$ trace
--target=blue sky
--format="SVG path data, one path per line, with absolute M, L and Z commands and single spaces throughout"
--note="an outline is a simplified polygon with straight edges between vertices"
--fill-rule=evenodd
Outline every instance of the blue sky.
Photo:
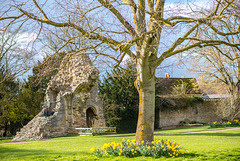
M 180 77 L 182 76 L 187 77 L 191 77 L 195 76 L 193 74 L 186 71 L 188 66 L 190 65 L 186 64 L 181 64 L 181 62 L 179 66 L 179 61 L 178 56 L 174 56 L 165 60 L 164 61 L 160 66 L 161 70 L 159 70 L 156 72 L 156 76 L 159 77 L 164 77 L 165 73 L 169 73 L 171 76 L 172 77 Z M 180 2 L 181 5 L 182 6 L 187 5 L 185 4 L 190 1 L 185 0 L 166 0 L 166 8 L 169 9 L 174 9 L 175 7 L 179 7 L 180 5 L 178 6 L 175 4 L 172 3 Z M 203 6 L 204 4 L 206 7 L 209 1 L 207 0 L 194 0 L 192 2 L 200 6 Z M 31 40 L 31 37 L 36 37 L 36 33 L 34 34 L 29 34 L 27 38 L 29 40 Z M 36 57 L 36 59 L 42 59 L 42 57 L 39 53 Z M 185 9 L 187 10 L 187 6 Z M 23 45 L 24 47 L 24 44 L 20 44 Z M 24 33 L 25 35 L 27 34 L 25 33 Z M 6 2 L 5 0 L 3 1 Z

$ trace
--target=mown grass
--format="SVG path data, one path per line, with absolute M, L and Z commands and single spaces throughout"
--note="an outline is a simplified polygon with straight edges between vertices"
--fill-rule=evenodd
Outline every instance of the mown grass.
M 157 131 L 155 137 L 157 139 L 169 139 L 181 143 L 182 150 L 185 152 L 184 156 L 176 158 L 159 158 L 157 159 L 149 157 L 138 157 L 134 158 L 118 157 L 105 156 L 101 158 L 96 157 L 90 152 L 90 148 L 94 146 L 98 148 L 102 146 L 104 143 L 113 142 L 113 141 L 118 142 L 123 138 L 130 139 L 134 139 L 134 134 L 120 134 L 116 135 L 94 136 L 86 136 L 64 137 L 56 138 L 47 140 L 43 140 L 39 142 L 33 142 L 13 144 L 0 144 L 0 160 L 110 160 L 171 160 L 232 160 L 240 160 L 240 131 L 239 129 L 224 131 L 214 131 L 201 133 L 179 134 L 165 134 L 168 133 L 179 133 L 193 131 L 205 131 L 207 127 L 197 127 L 199 128 L 181 129 L 169 130 Z
M 4 139 L 2 140 L 0 140 L 0 143 L 4 143 L 11 142 L 11 140 L 9 139 L 5 139 L 7 140 Z
M 159 130 L 155 131 L 155 134 L 159 134 L 172 133 L 179 133 L 192 132 L 203 131 L 207 131 L 220 130 L 225 128 L 212 128 L 209 126 L 201 126 L 199 127 L 195 127 L 187 128 L 189 127 L 183 128 L 169 129 L 163 130 Z

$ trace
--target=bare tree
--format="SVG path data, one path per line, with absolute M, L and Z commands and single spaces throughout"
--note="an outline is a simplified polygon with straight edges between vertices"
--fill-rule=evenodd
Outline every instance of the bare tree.
M 139 93 L 139 112 L 136 136 L 136 140 L 138 144 L 143 140 L 149 142 L 153 140 L 155 97 L 155 70 L 164 60 L 171 56 L 197 47 L 216 46 L 223 44 L 234 47 L 238 47 L 240 43 L 230 43 L 224 38 L 229 35 L 238 35 L 240 30 L 240 25 L 232 26 L 227 25 L 240 13 L 230 10 L 240 1 L 234 0 L 225 0 L 211 1 L 206 5 L 202 7 L 194 3 L 173 4 L 173 5 L 164 0 L 78 0 L 74 1 L 58 0 L 52 1 L 42 0 L 35 0 L 23 2 L 13 0 L 1 10 L 0 22 L 2 22 L 4 29 L 10 26 L 27 27 L 31 28 L 25 25 L 30 23 L 33 30 L 38 29 L 38 39 L 41 35 L 42 31 L 46 28 L 53 31 L 54 27 L 74 30 L 78 34 L 62 41 L 66 42 L 59 49 L 79 38 L 82 37 L 92 41 L 84 48 L 79 49 L 75 52 L 85 51 L 85 54 L 93 54 L 106 56 L 116 61 L 116 66 L 120 64 L 126 55 L 133 59 L 137 68 L 137 78 L 135 85 Z M 204 38 L 199 36 L 203 29 L 207 29 L 211 32 L 216 33 L 221 39 Z M 87 21 L 87 28 L 79 25 L 79 21 Z M 220 30 L 219 27 L 225 27 L 229 30 Z M 184 5 L 186 9 L 180 7 Z M 95 17 L 90 20 L 89 17 Z
M 215 79 L 221 82 L 221 90 L 227 89 L 227 93 L 229 94 L 230 98 L 223 98 L 218 104 L 216 112 L 225 120 L 233 120 L 239 115 L 240 111 L 240 54 L 240 50 L 239 46 L 235 47 L 231 46 L 227 46 L 226 44 L 215 46 L 210 46 L 202 49 L 194 50 L 190 51 L 195 54 L 187 55 L 192 65 L 192 71 L 199 72 L 203 75 L 206 80 L 211 81 Z M 215 24 L 218 25 L 218 29 L 222 32 L 227 30 L 230 31 L 229 28 L 235 27 L 239 28 L 240 16 L 239 17 L 240 10 L 240 6 L 238 2 L 232 9 L 236 14 L 232 20 L 228 24 L 228 28 L 218 23 Z M 240 44 L 240 39 L 239 34 L 235 35 L 225 35 L 225 41 L 232 44 Z M 202 37 L 214 39 L 219 39 L 217 40 L 223 39 L 216 33 L 212 33 L 205 29 L 201 35 Z M 231 12 L 228 8 L 226 15 L 230 15 Z
M 23 75 L 24 73 L 28 71 L 31 66 L 30 64 L 32 64 L 30 61 L 32 60 L 33 56 L 31 52 L 22 47 L 20 43 L 21 39 L 21 35 L 16 32 L 11 32 L 7 31 L 5 34 L 3 31 L 0 31 L 0 68 L 1 78 L 0 83 L 6 80 L 10 79 L 14 79 L 18 77 Z
M 221 84 L 221 90 L 227 89 L 225 92 L 229 94 L 230 98 L 228 99 L 224 98 L 220 103 L 218 107 L 217 113 L 220 114 L 223 119 L 228 120 L 232 120 L 236 118 L 240 112 L 240 55 L 240 51 L 235 48 L 228 47 L 223 45 L 218 47 L 209 47 L 195 52 L 194 56 L 189 57 L 192 65 L 192 71 L 199 72 L 203 75 L 204 79 L 210 81 L 214 79 L 218 80 Z

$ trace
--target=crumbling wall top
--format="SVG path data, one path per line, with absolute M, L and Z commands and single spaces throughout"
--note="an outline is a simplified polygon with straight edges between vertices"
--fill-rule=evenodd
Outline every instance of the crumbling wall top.
M 60 66 L 59 71 L 49 83 L 48 85 L 48 89 L 46 90 L 50 90 L 58 92 L 69 93 L 74 93 L 78 87 L 78 89 L 81 87 L 81 90 L 85 90 L 82 88 L 88 88 L 89 85 L 95 83 L 95 82 L 98 78 L 99 70 L 95 67 L 94 67 L 88 55 L 87 54 L 79 53 L 68 53 L 63 59 Z

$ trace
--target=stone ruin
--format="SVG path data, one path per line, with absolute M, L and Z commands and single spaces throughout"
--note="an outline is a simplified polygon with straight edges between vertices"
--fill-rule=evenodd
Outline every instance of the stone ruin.
M 46 139 L 47 138 L 55 137 L 73 135 L 79 132 L 75 129 L 78 127 L 105 127 L 105 120 L 103 114 L 103 106 L 101 101 L 98 95 L 98 86 L 97 81 L 99 72 L 96 67 L 94 67 L 88 55 L 81 53 L 76 53 L 72 54 L 67 54 L 61 63 L 59 71 L 49 83 L 46 92 L 46 100 L 49 107 L 49 111 L 54 110 L 54 114 L 51 116 L 44 116 L 44 109 L 37 115 L 25 126 L 18 132 L 13 141 L 30 140 Z

